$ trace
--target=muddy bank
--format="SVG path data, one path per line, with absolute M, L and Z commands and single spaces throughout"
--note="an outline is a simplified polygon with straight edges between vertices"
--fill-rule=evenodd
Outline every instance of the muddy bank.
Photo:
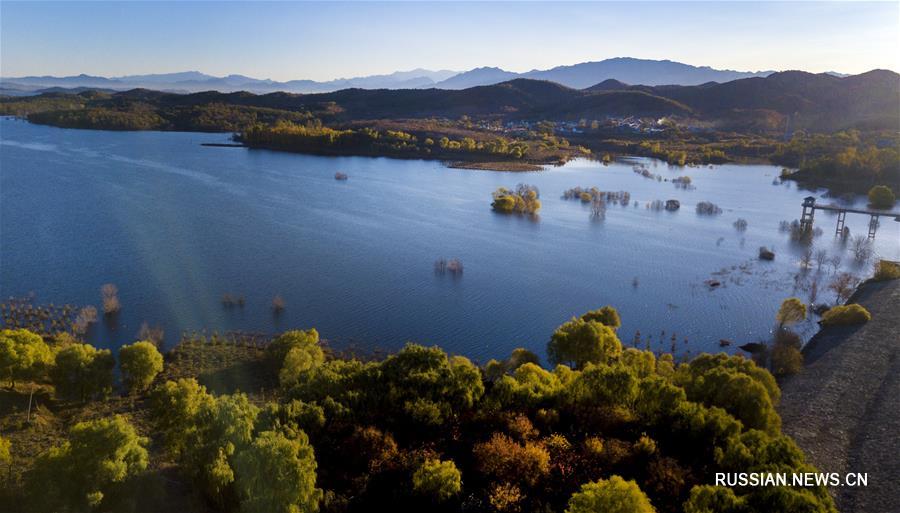
M 783 396 L 780 408 L 785 432 L 793 437 L 806 453 L 809 461 L 824 472 L 856 472 L 868 474 L 868 486 L 855 488 L 831 488 L 841 513 L 863 513 L 900 511 L 900 459 L 896 458 L 900 450 L 900 320 L 900 279 L 886 282 L 872 282 L 862 285 L 848 302 L 864 305 L 872 313 L 872 321 L 860 326 L 826 327 L 813 337 L 804 349 L 805 367 L 802 373 L 787 380 L 782 384 Z

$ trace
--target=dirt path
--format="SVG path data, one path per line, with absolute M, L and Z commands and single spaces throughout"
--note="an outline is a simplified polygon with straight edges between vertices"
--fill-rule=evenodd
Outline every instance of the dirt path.
M 856 472 L 868 474 L 868 487 L 831 488 L 841 513 L 873 513 L 900 512 L 900 384 L 900 280 L 864 284 L 849 301 L 864 305 L 872 314 L 872 320 L 864 325 L 853 327 L 829 327 L 820 331 L 804 349 L 806 367 L 803 372 L 782 384 L 783 398 L 779 409 L 783 419 L 784 429 L 807 453 L 809 461 L 824 472 Z

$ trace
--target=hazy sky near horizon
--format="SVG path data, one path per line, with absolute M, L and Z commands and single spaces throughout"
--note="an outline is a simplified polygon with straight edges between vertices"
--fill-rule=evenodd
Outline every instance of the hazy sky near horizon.
M 386 73 L 416 68 L 464 70 L 482 66 L 496 66 L 518 72 L 621 56 L 671 60 L 723 69 L 832 71 L 858 73 L 881 67 L 900 72 L 900 2 L 654 2 L 544 3 L 296 2 L 13 2 L 0 0 L 0 76 L 88 74 L 110 76 L 195 70 L 214 75 L 239 74 L 276 80 L 305 79 L 321 80 Z

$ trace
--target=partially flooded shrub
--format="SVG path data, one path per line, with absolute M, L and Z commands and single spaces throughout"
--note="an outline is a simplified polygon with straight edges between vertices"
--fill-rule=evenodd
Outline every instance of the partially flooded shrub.
M 799 299 L 795 297 L 784 299 L 776 315 L 776 320 L 779 324 L 779 326 L 785 326 L 797 323 L 806 319 L 807 313 L 806 305 Z
M 97 308 L 93 306 L 88 306 L 81 309 L 75 319 L 72 326 L 73 331 L 77 334 L 84 334 L 87 330 L 90 324 L 97 322 L 98 314 Z
M 871 258 L 873 251 L 873 246 L 871 240 L 867 237 L 863 235 L 856 235 L 851 241 L 851 251 L 853 254 L 856 261 L 861 263 L 867 261 Z
M 285 308 L 285 302 L 281 295 L 275 295 L 272 300 L 272 309 L 275 314 L 282 313 Z
M 653 173 L 645 166 L 647 165 L 640 164 L 633 166 L 633 172 L 642 176 L 646 178 L 653 179 L 658 181 L 662 181 L 662 176 Z
M 541 204 L 537 187 L 525 184 L 519 184 L 514 191 L 502 187 L 497 189 L 492 195 L 493 201 L 491 205 L 494 210 L 499 212 L 506 213 L 534 214 L 541 208 Z
M 742 218 L 738 218 L 733 224 L 734 228 L 740 232 L 746 231 L 748 224 L 747 220 Z
M 711 202 L 705 201 L 700 201 L 696 206 L 696 212 L 701 215 L 717 215 L 723 212 L 721 208 L 717 205 Z
M 150 326 L 148 322 L 144 321 L 141 326 L 137 335 L 138 340 L 150 341 L 154 343 L 158 348 L 162 346 L 164 339 L 164 330 L 161 326 L 157 325 Z
M 692 180 L 690 176 L 681 176 L 673 179 L 672 181 L 675 186 L 679 188 L 688 189 L 692 188 Z
M 791 240 L 798 242 L 809 242 L 815 237 L 821 236 L 823 232 L 820 228 L 816 227 L 812 230 L 804 230 L 800 224 L 799 220 L 796 219 L 790 222 L 784 220 L 779 223 L 779 231 L 790 234 Z
M 844 272 L 837 275 L 829 285 L 829 289 L 835 292 L 837 300 L 842 303 L 848 300 L 855 290 L 860 281 L 859 278 L 849 273 Z
M 607 209 L 605 200 L 602 198 L 594 198 L 591 203 L 591 218 L 600 221 L 605 220 L 606 213 L 606 209 Z
M 117 313 L 121 310 L 121 305 L 118 296 L 118 289 L 113 283 L 106 283 L 101 288 L 101 293 L 103 309 L 105 315 L 112 315 Z
M 456 258 L 448 260 L 441 258 L 436 260 L 434 266 L 435 273 L 441 275 L 448 273 L 455 275 L 461 275 L 464 268 L 462 262 Z
M 664 209 L 665 207 L 665 203 L 661 200 L 656 199 L 652 201 L 647 204 L 647 208 L 654 211 L 660 211 Z
M 827 250 L 823 248 L 819 248 L 821 249 L 816 250 L 814 257 L 816 264 L 817 271 L 821 272 L 828 260 L 829 259 Z
M 562 198 L 569 200 L 579 200 L 583 203 L 588 203 L 600 199 L 607 203 L 616 204 L 620 204 L 623 206 L 628 206 L 630 202 L 630 193 L 627 191 L 603 191 L 596 187 L 574 187 L 563 192 Z

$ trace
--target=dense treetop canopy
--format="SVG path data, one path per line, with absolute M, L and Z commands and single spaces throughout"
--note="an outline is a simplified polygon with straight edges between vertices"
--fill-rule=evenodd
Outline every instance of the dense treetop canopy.
M 29 464 L 18 492 L 19 501 L 37 512 L 69 507 L 76 511 L 95 508 L 114 510 L 132 498 L 141 503 L 143 480 L 152 479 L 159 465 L 171 466 L 199 501 L 220 512 L 242 512 L 469 511 L 664 512 L 669 513 L 803 511 L 831 513 L 835 507 L 824 488 L 724 488 L 709 486 L 714 472 L 812 470 L 793 441 L 782 434 L 776 407 L 781 395 L 772 375 L 744 357 L 703 354 L 688 362 L 624 346 L 615 333 L 621 319 L 612 307 L 604 307 L 563 323 L 546 344 L 552 368 L 541 367 L 538 355 L 523 349 L 481 366 L 437 348 L 411 344 L 384 358 L 359 359 L 337 355 L 321 343 L 315 330 L 285 332 L 263 348 L 245 347 L 273 387 L 216 393 L 202 384 L 209 376 L 170 377 L 183 356 L 166 358 L 162 372 L 157 374 L 155 346 L 140 341 L 119 352 L 124 388 L 129 394 L 125 414 L 73 424 L 67 436 Z M 80 409 L 115 401 L 112 354 L 65 338 L 46 341 L 27 332 L 4 333 L 0 343 L 7 355 L 30 352 L 44 356 L 21 360 L 6 356 L 6 372 L 51 388 L 58 400 Z M 190 344 L 200 355 L 228 348 L 220 344 Z M 782 320 L 798 318 L 793 304 L 787 304 Z M 29 493 L 49 482 L 56 483 L 44 493 Z M 9 446 L 0 440 L 0 461 Z

